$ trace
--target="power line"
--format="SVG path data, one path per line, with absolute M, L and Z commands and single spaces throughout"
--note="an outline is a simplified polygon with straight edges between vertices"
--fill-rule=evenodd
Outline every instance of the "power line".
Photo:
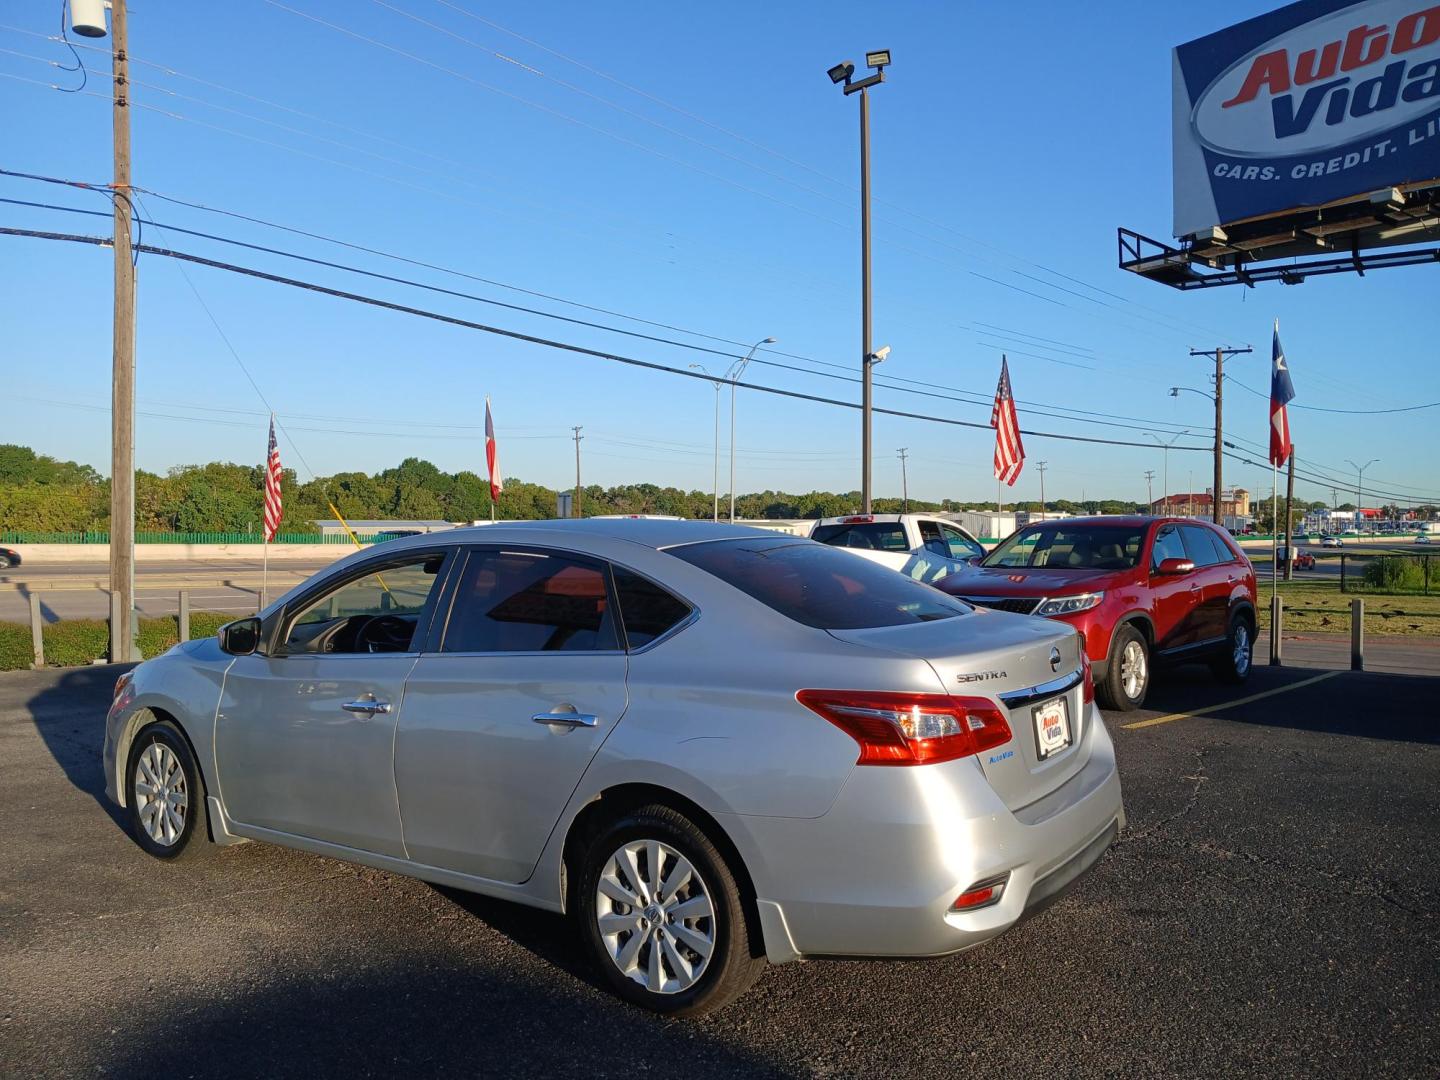
M 209 267 L 383 309 L 572 353 L 711 383 L 712 377 L 685 369 L 473 321 L 455 316 L 334 288 L 261 270 L 147 244 L 138 246 L 144 253 Z M 109 238 L 0 226 L 0 234 L 98 246 L 110 246 Z M 791 399 L 807 401 L 858 410 L 860 404 L 782 388 L 737 381 L 736 386 Z M 1150 444 L 1028 429 L 1021 432 L 1032 437 L 1084 443 L 1148 448 Z M 922 420 L 952 426 L 990 431 L 990 424 L 878 407 L 876 412 L 901 418 Z M 1207 452 L 1207 447 L 1176 446 L 1177 450 Z

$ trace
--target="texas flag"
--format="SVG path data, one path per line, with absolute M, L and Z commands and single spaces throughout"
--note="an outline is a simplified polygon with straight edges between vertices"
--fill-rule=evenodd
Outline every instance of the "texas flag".
M 1272 348 L 1272 374 L 1270 408 L 1270 442 L 1269 459 L 1275 467 L 1283 466 L 1291 455 L 1292 447 L 1286 407 L 1295 395 L 1288 366 L 1278 334 L 1278 320 L 1276 320 Z
M 490 489 L 492 502 L 497 502 L 500 494 L 503 489 L 503 482 L 499 472 L 498 463 L 498 452 L 489 399 L 487 395 L 485 405 L 485 447 Z

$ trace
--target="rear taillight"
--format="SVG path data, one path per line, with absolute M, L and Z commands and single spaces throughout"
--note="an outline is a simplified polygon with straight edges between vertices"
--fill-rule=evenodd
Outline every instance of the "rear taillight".
M 118 676 L 115 683 L 112 696 L 112 701 L 117 700 L 121 697 L 133 678 L 133 672 L 125 672 Z
M 957 896 L 951 906 L 951 911 L 968 911 L 990 906 L 999 902 L 1003 894 L 1009 875 L 1005 874 L 974 884 Z
M 1095 692 L 1092 667 L 1084 640 L 1082 635 L 1081 642 L 1081 660 L 1083 675 L 1083 700 L 1086 705 L 1094 702 Z
M 798 701 L 854 738 L 861 748 L 856 764 L 909 766 L 941 762 L 973 755 L 1011 741 L 1012 734 L 1005 717 L 990 699 L 936 694 L 808 689 L 797 692 Z

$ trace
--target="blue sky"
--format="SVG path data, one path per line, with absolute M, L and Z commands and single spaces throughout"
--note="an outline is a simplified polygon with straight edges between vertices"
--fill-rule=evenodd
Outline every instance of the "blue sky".
M 1438 400 L 1434 267 L 1315 279 L 1301 286 L 1181 294 L 1116 270 L 1116 225 L 1165 238 L 1170 223 L 1170 47 L 1273 7 L 1260 3 L 1068 5 L 792 4 L 481 4 L 479 0 L 236 0 L 227 6 L 136 4 L 130 25 L 135 91 L 134 182 L 146 188 L 449 267 L 496 282 L 735 341 L 780 340 L 763 358 L 808 369 L 750 368 L 747 379 L 809 393 L 858 399 L 858 385 L 817 374 L 851 375 L 858 350 L 857 107 L 824 77 L 830 64 L 888 46 L 895 63 L 872 97 L 875 341 L 894 350 L 878 372 L 966 402 L 877 388 L 876 405 L 986 423 L 1003 350 L 1026 428 L 1140 441 L 1190 428 L 1180 444 L 1207 445 L 1211 406 L 1170 386 L 1206 387 L 1207 365 L 1188 349 L 1250 343 L 1257 351 L 1230 364 L 1239 383 L 1267 394 L 1271 320 L 1278 318 L 1300 405 L 1373 410 Z M 655 482 L 710 489 L 714 393 L 708 385 L 364 307 L 200 267 L 144 256 L 139 263 L 137 462 L 149 470 L 214 459 L 260 461 L 266 410 L 195 295 L 197 291 L 288 430 L 281 454 L 301 474 L 383 468 L 411 455 L 483 473 L 483 398 L 493 398 L 505 474 L 556 486 L 573 482 L 572 425 L 583 425 L 586 482 Z M 3 237 L 0 241 L 0 438 L 109 470 L 110 251 Z M 859 416 L 853 411 L 740 391 L 737 487 L 800 490 L 858 488 Z M 1365 487 L 1438 498 L 1436 410 L 1371 417 L 1295 410 L 1290 421 L 1301 464 L 1343 481 L 1297 485 L 1306 498 L 1351 498 L 1348 459 L 1372 460 Z M 110 177 L 109 102 L 0 77 L 0 167 L 92 181 Z M 146 227 L 144 240 L 659 363 L 723 370 L 727 359 L 363 278 Z M 875 424 L 875 493 L 899 494 L 897 448 L 907 447 L 913 497 L 992 497 L 991 432 L 879 415 Z M 394 262 L 146 197 L 153 219 L 730 352 L 732 346 Z M 1048 497 L 1145 497 L 1147 468 L 1160 495 L 1161 451 L 1028 438 L 1026 470 L 1008 498 L 1038 498 L 1037 460 L 1046 460 Z M 73 86 L 78 78 L 30 58 L 69 60 L 55 33 L 59 1 L 7 5 L 0 40 L 0 74 Z M 1227 428 L 1257 446 L 1267 438 L 1267 402 L 1237 385 L 1227 388 Z M 61 231 L 107 233 L 108 221 L 0 204 L 3 223 Z M 101 196 L 0 177 L 0 196 L 106 210 Z M 1170 489 L 1209 484 L 1208 454 L 1170 452 Z M 92 90 L 108 95 L 108 41 L 105 52 L 83 51 Z M 1268 489 L 1268 470 L 1227 462 L 1227 482 Z M 1126 416 L 1107 425 L 1054 406 Z

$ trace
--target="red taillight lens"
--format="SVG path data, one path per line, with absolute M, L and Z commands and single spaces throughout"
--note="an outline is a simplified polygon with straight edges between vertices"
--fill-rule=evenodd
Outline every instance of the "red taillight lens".
M 1081 657 L 1083 676 L 1083 701 L 1086 705 L 1094 702 L 1095 694 L 1092 666 L 1082 637 L 1081 646 Z
M 951 907 L 951 911 L 966 911 L 989 906 L 999 902 L 1008 880 L 1008 873 L 973 885 L 956 897 Z
M 797 692 L 798 701 L 850 735 L 860 746 L 857 765 L 918 765 L 947 761 L 972 755 L 1009 742 L 1013 735 L 1004 716 L 992 701 L 982 698 L 935 694 L 807 689 Z

